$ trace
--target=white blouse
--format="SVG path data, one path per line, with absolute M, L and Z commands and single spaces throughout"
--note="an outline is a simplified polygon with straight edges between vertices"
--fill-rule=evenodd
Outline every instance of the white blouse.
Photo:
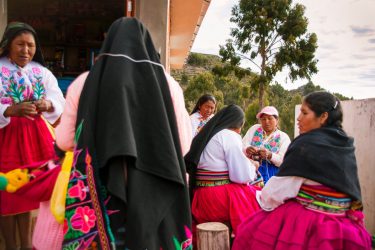
M 192 128 L 192 134 L 194 138 L 198 133 L 200 131 L 197 131 L 198 127 L 201 122 L 200 118 L 202 117 L 198 110 L 190 116 Z M 208 122 L 214 115 L 212 113 L 205 121 L 204 119 L 204 124 Z
M 296 197 L 299 191 L 302 184 L 319 185 L 320 183 L 301 177 L 295 176 L 287 176 L 283 177 L 273 176 L 269 180 L 265 186 L 261 191 L 257 191 L 256 196 L 258 202 L 262 209 L 266 211 L 271 211 L 281 205 L 289 199 Z
M 232 182 L 245 184 L 253 181 L 256 177 L 256 168 L 244 154 L 242 148 L 241 136 L 234 131 L 225 128 L 213 136 L 208 143 L 202 153 L 198 165 L 198 169 L 203 169 L 213 171 L 229 171 L 229 177 Z
M 58 86 L 57 80 L 49 70 L 36 62 L 32 61 L 22 68 L 21 67 L 17 67 L 9 61 L 5 56 L 0 59 L 0 107 L 0 129 L 6 126 L 10 123 L 11 117 L 5 117 L 4 114 L 5 110 L 11 105 L 25 101 L 32 100 L 37 100 L 44 98 L 52 102 L 54 108 L 54 112 L 44 112 L 42 113 L 44 117 L 51 124 L 55 123 L 63 111 L 65 100 L 61 91 Z
M 278 133 L 280 136 L 280 147 L 277 153 L 272 153 L 272 156 L 270 160 L 272 164 L 273 164 L 278 167 L 281 165 L 284 156 L 290 143 L 291 142 L 289 137 L 286 133 L 279 130 L 277 130 L 273 133 Z M 258 124 L 256 124 L 251 127 L 248 130 L 242 140 L 243 144 L 243 147 L 244 151 L 247 147 L 251 146 L 251 142 L 253 138 L 255 131 L 262 125 Z

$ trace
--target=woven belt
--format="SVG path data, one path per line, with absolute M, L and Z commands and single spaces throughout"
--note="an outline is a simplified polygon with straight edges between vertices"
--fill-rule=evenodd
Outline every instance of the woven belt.
M 227 171 L 218 171 L 218 172 L 199 169 L 196 174 L 196 186 L 201 187 L 207 187 L 218 186 L 228 184 L 230 183 L 229 176 L 229 172 Z
M 296 198 L 297 201 L 303 205 L 308 209 L 316 211 L 321 213 L 335 215 L 345 215 L 346 211 L 350 209 L 352 204 L 352 200 L 346 195 L 332 190 L 328 191 L 321 189 L 317 187 L 312 187 L 303 184 Z

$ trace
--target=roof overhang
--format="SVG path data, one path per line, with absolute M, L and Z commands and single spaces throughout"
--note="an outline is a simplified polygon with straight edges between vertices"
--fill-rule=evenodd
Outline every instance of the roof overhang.
M 182 68 L 189 53 L 204 17 L 206 13 L 209 6 L 211 0 L 171 0 L 170 5 L 170 39 L 169 43 L 170 51 L 170 56 L 169 61 L 171 69 L 178 69 Z

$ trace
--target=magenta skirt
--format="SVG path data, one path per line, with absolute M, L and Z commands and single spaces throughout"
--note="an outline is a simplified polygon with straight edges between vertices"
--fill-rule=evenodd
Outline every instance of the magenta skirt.
M 238 225 L 251 215 L 260 209 L 255 197 L 256 188 L 250 185 L 230 183 L 223 185 L 211 187 L 200 187 L 195 190 L 192 205 L 192 213 L 196 223 L 198 224 L 208 222 L 220 222 L 230 224 L 235 235 Z
M 345 250 L 353 249 L 357 250 L 362 249 L 371 250 L 371 239 L 369 234 L 361 223 L 357 222 L 345 216 L 338 216 L 325 214 L 306 209 L 299 203 L 295 201 L 289 201 L 271 212 L 261 211 L 248 219 L 239 226 L 234 242 L 232 250 L 243 250 L 247 249 L 260 250 L 317 250 L 321 249 L 328 250 L 334 250 L 338 249 Z M 355 212 L 362 216 L 362 212 Z

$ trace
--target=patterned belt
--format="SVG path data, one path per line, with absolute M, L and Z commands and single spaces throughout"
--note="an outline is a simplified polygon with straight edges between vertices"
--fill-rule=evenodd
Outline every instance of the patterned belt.
M 196 186 L 201 187 L 207 187 L 218 186 L 228 184 L 230 183 L 229 176 L 229 172 L 227 171 L 220 171 L 218 172 L 199 169 L 196 174 Z
M 303 205 L 308 209 L 316 211 L 321 213 L 341 216 L 346 214 L 346 212 L 351 208 L 352 204 L 352 199 L 346 195 L 335 191 L 326 187 L 317 185 L 302 185 L 296 198 L 297 201 Z

